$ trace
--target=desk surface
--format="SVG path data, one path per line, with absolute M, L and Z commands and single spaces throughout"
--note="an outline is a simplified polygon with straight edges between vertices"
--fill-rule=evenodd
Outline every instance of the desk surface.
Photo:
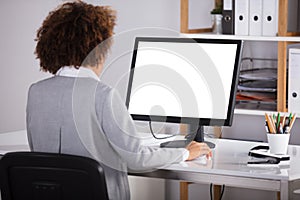
M 210 161 L 203 157 L 195 160 L 171 165 L 164 168 L 164 170 L 176 171 L 177 172 L 205 173 L 213 175 L 213 174 L 229 176 L 239 176 L 253 178 L 269 179 L 290 181 L 300 179 L 300 146 L 290 145 L 288 149 L 288 153 L 290 156 L 290 165 L 282 165 L 271 167 L 251 167 L 247 166 L 248 157 L 248 153 L 251 148 L 263 143 L 243 141 L 223 139 L 210 139 L 207 139 L 215 143 L 216 147 L 213 151 L 213 157 Z M 0 155 L 10 151 L 25 151 L 29 150 L 26 132 L 26 130 L 0 134 Z
M 281 180 L 285 180 L 290 181 L 300 179 L 300 146 L 289 145 L 288 152 L 290 156 L 290 165 L 282 165 L 271 167 L 272 166 L 264 167 L 250 167 L 246 165 L 249 159 L 248 154 L 249 151 L 252 147 L 263 144 L 262 143 L 243 141 L 232 140 L 224 139 L 209 139 L 216 144 L 216 148 L 213 151 L 213 156 L 212 160 L 206 160 L 206 158 L 201 158 L 191 161 L 171 165 L 163 169 L 179 171 L 186 171 L 200 173 L 198 172 L 205 173 L 222 175 L 235 176 L 240 176 L 252 178 L 270 179 Z

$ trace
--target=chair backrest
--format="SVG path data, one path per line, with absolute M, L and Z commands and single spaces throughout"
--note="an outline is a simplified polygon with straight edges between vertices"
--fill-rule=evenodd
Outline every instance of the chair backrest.
M 22 200 L 26 199 L 35 200 L 96 200 L 108 199 L 106 184 L 103 170 L 99 163 L 93 159 L 84 157 L 71 155 L 50 153 L 28 152 L 14 152 L 5 154 L 0 161 L 0 183 L 2 200 Z

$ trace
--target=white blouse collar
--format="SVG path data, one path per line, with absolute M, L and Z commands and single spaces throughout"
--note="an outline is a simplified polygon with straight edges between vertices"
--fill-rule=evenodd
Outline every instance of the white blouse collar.
M 81 67 L 78 69 L 74 68 L 76 67 L 64 66 L 59 69 L 56 74 L 58 76 L 75 77 L 79 77 L 92 78 L 98 81 L 100 81 L 100 79 L 92 70 L 85 67 Z

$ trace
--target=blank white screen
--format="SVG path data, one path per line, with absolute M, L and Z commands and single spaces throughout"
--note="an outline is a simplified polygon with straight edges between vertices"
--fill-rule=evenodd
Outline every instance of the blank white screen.
M 138 45 L 137 53 L 129 105 L 128 109 L 130 114 L 149 115 L 203 118 L 227 119 L 227 114 L 237 48 L 237 44 L 198 43 L 155 42 L 140 41 Z

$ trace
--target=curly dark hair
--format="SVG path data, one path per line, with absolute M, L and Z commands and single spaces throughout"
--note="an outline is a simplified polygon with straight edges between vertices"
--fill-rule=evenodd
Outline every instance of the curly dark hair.
M 114 10 L 106 6 L 96 6 L 79 1 L 74 2 L 68 2 L 63 4 L 49 14 L 43 22 L 42 26 L 38 29 L 36 38 L 37 44 L 35 51 L 37 58 L 40 59 L 40 66 L 42 70 L 54 74 L 63 66 L 73 66 L 78 69 L 81 66 L 95 66 L 101 62 L 103 62 L 110 48 L 112 42 L 111 37 L 112 36 L 116 18 Z

